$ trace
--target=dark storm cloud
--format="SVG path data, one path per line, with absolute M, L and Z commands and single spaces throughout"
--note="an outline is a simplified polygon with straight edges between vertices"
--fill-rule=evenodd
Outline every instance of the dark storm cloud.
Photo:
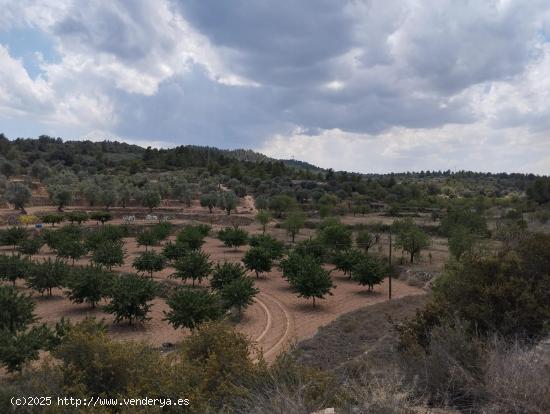
M 285 86 L 294 86 L 305 83 L 313 83 L 328 79 L 330 68 L 325 63 L 329 60 L 346 52 L 352 42 L 352 17 L 343 12 L 346 1 L 342 2 L 329 0 L 312 0 L 302 1 L 284 0 L 273 2 L 263 0 L 257 1 L 238 0 L 232 1 L 198 0 L 176 2 L 185 18 L 216 45 L 220 47 L 228 65 L 245 76 L 261 83 Z
M 122 136 L 131 136 L 145 139 L 149 137 L 184 144 L 209 145 L 223 147 L 249 147 L 277 131 L 291 132 L 291 125 L 280 120 L 277 110 L 265 89 L 252 87 L 238 87 L 212 82 L 203 68 L 199 65 L 195 65 L 191 72 L 170 79 L 161 84 L 157 93 L 152 96 L 131 95 L 120 91 L 116 96 L 116 106 L 121 117 L 121 121 L 114 132 Z

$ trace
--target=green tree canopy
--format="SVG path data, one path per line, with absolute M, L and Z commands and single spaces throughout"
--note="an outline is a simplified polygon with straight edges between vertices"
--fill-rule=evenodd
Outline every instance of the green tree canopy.
M 178 233 L 176 237 L 177 242 L 183 245 L 187 245 L 189 249 L 196 250 L 200 249 L 205 242 L 205 238 L 209 232 L 205 227 L 198 225 L 185 225 Z
M 210 256 L 201 250 L 191 250 L 184 256 L 177 260 L 174 266 L 176 272 L 172 275 L 185 281 L 188 279 L 192 279 L 193 287 L 196 279 L 201 283 L 203 279 L 207 279 L 212 270 L 212 264 L 210 261 Z
M 248 240 L 248 232 L 242 229 L 234 227 L 226 227 L 218 232 L 218 238 L 223 242 L 225 246 L 229 247 L 233 247 L 236 252 L 238 247 L 242 246 L 246 244 Z
M 261 247 L 251 247 L 245 254 L 242 260 L 246 268 L 247 269 L 255 272 L 256 278 L 259 278 L 260 273 L 269 272 L 273 265 L 273 261 L 271 253 L 267 250 Z
M 226 191 L 220 193 L 217 200 L 217 206 L 223 210 L 225 210 L 227 215 L 230 215 L 231 211 L 237 207 L 238 203 L 238 198 L 236 194 L 232 191 Z
M 261 224 L 262 228 L 262 234 L 265 234 L 266 228 L 270 221 L 272 221 L 272 217 L 270 213 L 266 210 L 260 210 L 256 215 L 256 220 Z
M 9 203 L 13 204 L 15 208 L 21 210 L 22 214 L 26 214 L 25 205 L 27 205 L 31 198 L 31 191 L 27 186 L 20 182 L 9 182 L 3 196 Z
M 288 280 L 292 290 L 297 293 L 299 297 L 303 297 L 307 299 L 311 298 L 315 308 L 315 298 L 322 299 L 327 295 L 332 295 L 332 291 L 336 286 L 334 285 L 330 276 L 330 272 L 323 268 L 319 262 L 310 256 L 304 256 L 293 272 L 295 272 Z
M 57 258 L 54 260 L 48 258 L 36 263 L 29 267 L 28 274 L 26 280 L 28 287 L 42 294 L 46 291 L 48 292 L 48 296 L 52 296 L 52 289 L 58 287 L 63 287 L 66 281 L 70 269 L 66 262 Z
M 105 308 L 106 312 L 114 314 L 116 323 L 127 319 L 130 325 L 135 321 L 142 322 L 151 319 L 147 316 L 151 307 L 150 301 L 155 298 L 157 291 L 157 284 L 150 279 L 134 274 L 124 274 L 114 279 L 110 294 L 111 301 Z
M 212 277 L 210 281 L 210 285 L 213 289 L 220 290 L 226 285 L 232 282 L 233 280 L 241 278 L 246 277 L 246 271 L 241 263 L 235 263 L 226 261 L 222 263 L 217 263 L 214 267 L 212 273 Z
M 193 330 L 201 324 L 207 321 L 216 320 L 220 319 L 223 315 L 223 310 L 218 295 L 203 289 L 179 288 L 166 300 L 171 310 L 165 313 L 166 319 L 175 329 L 182 328 L 187 328 Z
M 212 213 L 214 207 L 216 207 L 218 199 L 218 195 L 216 193 L 212 192 L 210 193 L 201 195 L 200 200 L 200 205 L 203 207 L 207 207 L 209 211 L 209 213 Z
M 226 308 L 236 308 L 239 316 L 241 316 L 243 310 L 245 309 L 254 302 L 254 297 L 260 292 L 254 285 L 254 280 L 248 277 L 239 277 L 224 285 L 219 292 L 222 302 Z
M 250 246 L 255 247 L 260 247 L 270 252 L 273 260 L 278 260 L 283 256 L 285 249 L 284 243 L 276 239 L 270 235 L 254 235 L 249 237 L 249 242 Z
M 412 219 L 409 218 L 401 220 L 397 220 L 393 226 L 397 235 L 396 246 L 401 248 L 410 254 L 410 263 L 413 263 L 415 257 L 417 257 L 419 253 L 430 245 L 430 237 L 416 225 Z
M 281 223 L 281 227 L 287 230 L 287 232 L 291 235 L 293 244 L 295 240 L 295 237 L 300 231 L 304 226 L 306 217 L 305 213 L 298 211 L 291 211 L 287 216 L 285 220 Z
M 344 275 L 348 275 L 351 279 L 351 274 L 354 267 L 363 257 L 364 255 L 361 251 L 352 248 L 345 250 L 339 251 L 335 253 L 332 259 L 332 263 L 335 265 L 335 269 L 342 271 Z
M 113 266 L 120 266 L 124 264 L 124 259 L 125 253 L 122 241 L 117 241 L 105 240 L 103 243 L 96 247 L 92 254 L 92 261 L 97 264 L 104 266 L 111 270 Z
M 8 255 L 0 254 L 0 279 L 12 282 L 13 285 L 15 285 L 17 279 L 25 277 L 28 271 L 30 264 L 30 262 L 24 259 L 18 255 Z
M 375 285 L 382 283 L 386 273 L 386 267 L 383 262 L 379 259 L 369 255 L 363 255 L 360 259 L 353 267 L 351 273 L 352 279 L 356 281 L 361 285 L 368 286 L 369 290 L 372 291 Z
M 115 278 L 114 274 L 98 266 L 89 265 L 84 267 L 73 267 L 70 271 L 66 281 L 65 285 L 69 290 L 66 294 L 70 300 L 76 303 L 88 303 L 94 309 L 96 304 L 110 295 L 110 289 Z
M 138 271 L 143 272 L 147 272 L 152 279 L 154 273 L 163 270 L 165 265 L 164 260 L 164 255 L 151 251 L 139 254 L 134 260 L 132 266 Z

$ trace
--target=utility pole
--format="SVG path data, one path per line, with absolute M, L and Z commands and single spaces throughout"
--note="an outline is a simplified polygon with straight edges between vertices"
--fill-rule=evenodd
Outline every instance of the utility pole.
M 392 237 L 391 226 L 389 229 L 389 293 L 388 300 L 392 300 Z

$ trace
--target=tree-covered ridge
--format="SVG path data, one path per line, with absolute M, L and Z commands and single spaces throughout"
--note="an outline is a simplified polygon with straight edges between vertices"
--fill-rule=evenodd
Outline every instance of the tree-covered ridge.
M 427 171 L 386 174 L 364 174 L 321 169 L 296 160 L 276 160 L 250 150 L 228 150 L 190 145 L 167 149 L 146 148 L 119 142 L 66 141 L 41 135 L 38 139 L 22 139 L 9 140 L 0 134 L 0 187 L 5 199 L 18 208 L 24 209 L 30 195 L 25 186 L 32 190 L 32 180 L 38 180 L 46 186 L 51 200 L 61 209 L 75 199 L 87 200 L 90 206 L 125 206 L 131 202 L 139 202 L 146 207 L 155 208 L 164 199 L 175 199 L 189 205 L 194 198 L 202 197 L 201 205 L 213 207 L 223 186 L 241 197 L 249 194 L 255 197 L 259 210 L 268 207 L 276 212 L 283 203 L 283 210 L 296 203 L 305 210 L 318 211 L 324 216 L 344 210 L 363 215 L 372 209 L 399 209 L 447 208 L 450 200 L 460 200 L 469 205 L 485 205 L 498 202 L 510 205 L 529 197 L 534 203 L 545 204 L 550 198 L 546 178 L 531 174 L 507 173 L 496 174 L 462 171 Z M 14 183 L 13 177 L 25 177 L 24 183 Z

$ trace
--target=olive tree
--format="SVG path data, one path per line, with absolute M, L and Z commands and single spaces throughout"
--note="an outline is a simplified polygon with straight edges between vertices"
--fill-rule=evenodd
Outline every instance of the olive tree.
M 231 211 L 237 207 L 238 203 L 238 198 L 236 194 L 232 191 L 227 191 L 219 194 L 217 201 L 217 206 L 222 209 L 225 210 L 227 215 L 230 215 Z
M 256 220 L 261 224 L 262 228 L 262 234 L 265 234 L 266 228 L 270 221 L 272 221 L 272 217 L 270 213 L 266 210 L 260 210 L 256 215 Z
M 285 220 L 281 223 L 281 227 L 287 230 L 287 231 L 291 236 L 293 244 L 295 241 L 295 237 L 300 231 L 304 226 L 306 217 L 304 213 L 300 211 L 294 211 L 289 213 Z
M 25 209 L 25 205 L 30 201 L 31 197 L 31 190 L 27 186 L 20 182 L 9 182 L 5 191 L 4 196 L 5 200 L 14 205 L 14 208 L 21 210 L 22 214 L 27 214 Z
M 208 209 L 210 214 L 212 213 L 213 209 L 217 205 L 218 195 L 215 193 L 207 193 L 209 194 L 205 194 L 201 195 L 200 200 L 200 205 L 203 207 L 207 207 Z

